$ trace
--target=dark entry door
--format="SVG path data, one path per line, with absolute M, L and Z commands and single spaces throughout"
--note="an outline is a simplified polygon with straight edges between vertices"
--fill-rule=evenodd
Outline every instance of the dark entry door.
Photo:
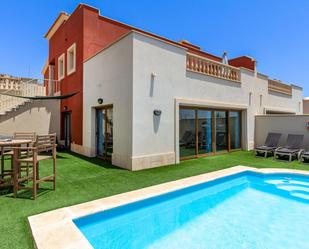
M 96 110 L 96 144 L 97 144 L 96 148 L 97 156 L 104 159 L 110 159 L 112 155 L 113 151 L 113 110 L 111 106 L 102 108 Z
M 65 112 L 64 115 L 64 144 L 66 149 L 70 150 L 71 146 L 71 112 Z

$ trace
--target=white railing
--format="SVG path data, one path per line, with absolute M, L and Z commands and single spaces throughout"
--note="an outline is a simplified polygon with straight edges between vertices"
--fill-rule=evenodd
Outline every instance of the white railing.
M 27 79 L 10 77 L 5 75 L 0 75 L 0 114 L 2 114 L 17 108 L 19 106 L 29 101 L 28 99 L 5 95 L 5 94 L 9 94 L 24 97 L 46 96 L 47 92 L 45 86 L 49 84 L 53 84 L 53 92 L 47 93 L 51 96 L 60 92 L 60 86 L 58 81 L 47 79 Z
M 4 95 L 0 95 L 0 114 L 4 114 L 9 111 L 10 111 L 15 108 L 16 108 L 21 105 L 25 103 L 28 100 L 16 97 L 8 96 Z
M 3 75 L 5 76 L 1 76 L 0 74 L 0 91 L 6 90 L 4 91 L 11 90 L 20 90 L 20 79 L 18 78 L 10 77 Z
M 186 67 L 188 71 L 204 74 L 214 77 L 236 82 L 240 83 L 241 81 L 241 74 L 239 69 L 235 67 L 218 62 L 196 55 L 188 53 L 187 58 Z

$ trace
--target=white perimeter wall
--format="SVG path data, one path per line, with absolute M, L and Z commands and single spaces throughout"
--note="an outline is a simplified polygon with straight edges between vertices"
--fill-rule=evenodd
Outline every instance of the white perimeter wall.
M 90 156 L 95 156 L 96 140 L 95 108 L 98 104 L 97 99 L 102 97 L 104 101 L 103 105 L 113 104 L 113 143 L 114 152 L 113 159 L 116 165 L 127 168 L 132 167 L 128 163 L 132 153 L 132 64 L 133 43 L 132 35 L 130 34 L 112 45 L 108 48 L 101 52 L 91 59 L 84 63 L 84 81 L 83 91 L 84 95 L 83 114 L 84 118 L 83 123 L 83 154 Z
M 309 115 L 269 115 L 265 116 L 256 116 L 256 126 L 255 137 L 256 145 L 259 146 L 264 145 L 268 132 L 275 132 L 282 133 L 282 136 L 280 140 L 279 146 L 284 146 L 287 138 L 287 134 L 299 134 L 304 135 L 304 148 L 309 151 L 309 127 L 305 127 L 309 120 Z
M 16 110 L 1 116 L 0 117 L 0 135 L 13 135 L 14 132 L 35 132 L 38 134 L 42 134 L 57 133 L 58 139 L 60 135 L 60 101 L 54 100 L 46 100 L 42 101 L 34 101 L 30 103 L 27 103 Z

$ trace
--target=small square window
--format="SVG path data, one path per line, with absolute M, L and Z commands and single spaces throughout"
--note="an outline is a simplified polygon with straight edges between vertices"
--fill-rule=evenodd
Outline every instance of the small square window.
M 65 74 L 65 54 L 63 53 L 58 59 L 58 80 L 62 80 L 64 78 Z
M 76 44 L 74 43 L 69 49 L 68 47 L 67 54 L 67 75 L 69 75 L 75 72 L 76 70 Z

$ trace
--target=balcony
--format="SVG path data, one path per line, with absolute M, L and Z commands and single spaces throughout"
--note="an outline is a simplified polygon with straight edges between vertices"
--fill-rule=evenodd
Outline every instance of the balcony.
M 268 90 L 271 91 L 287 95 L 291 96 L 292 94 L 292 86 L 290 85 L 285 84 L 280 82 L 281 81 L 273 80 L 268 80 Z
M 232 81 L 239 83 L 241 82 L 241 74 L 239 69 L 235 67 L 220 63 L 203 57 L 188 53 L 187 56 L 186 67 L 187 71 L 195 72 L 222 79 Z

